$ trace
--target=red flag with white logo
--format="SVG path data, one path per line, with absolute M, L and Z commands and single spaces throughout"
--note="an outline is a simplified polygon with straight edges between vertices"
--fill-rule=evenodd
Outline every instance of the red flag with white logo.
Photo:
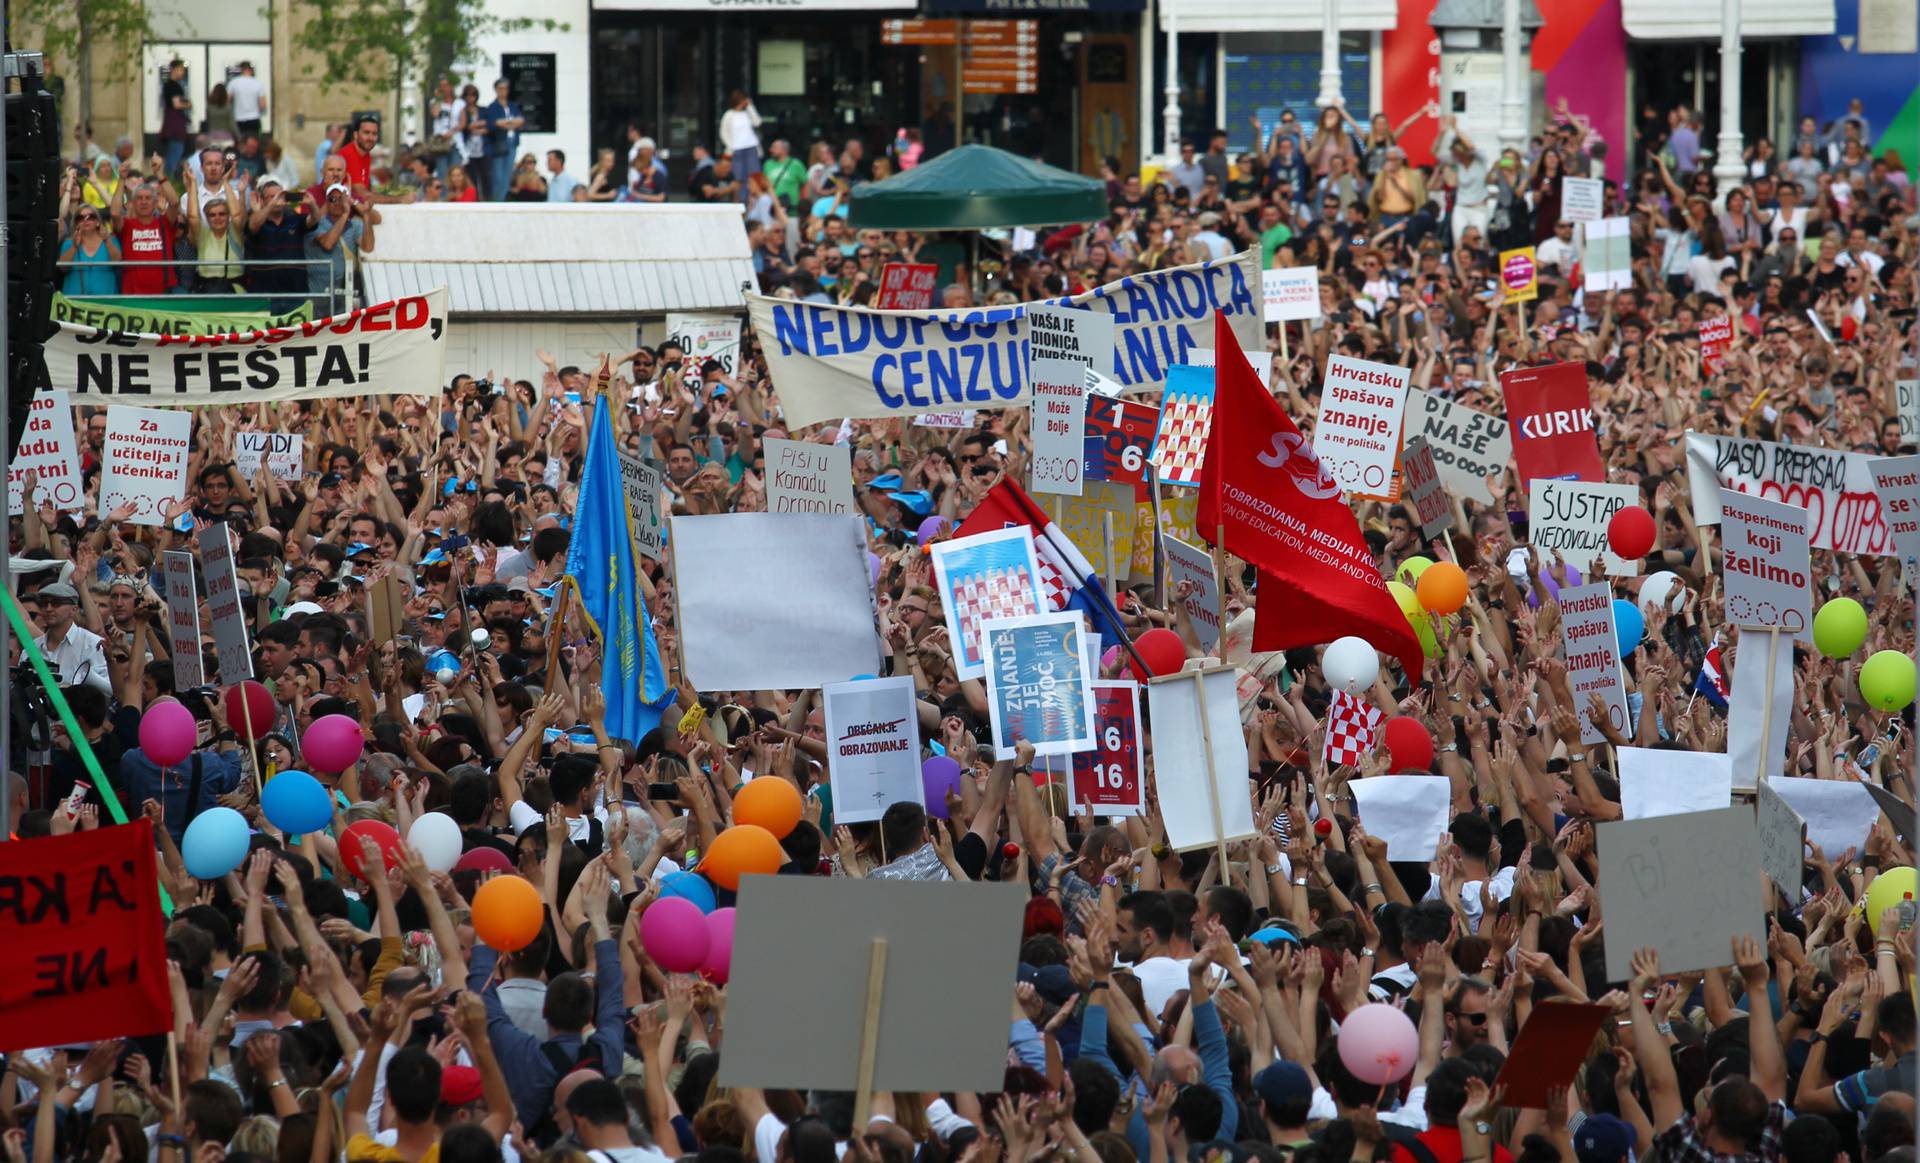
M 1351 634 L 1400 659 L 1412 684 L 1421 682 L 1422 651 L 1410 625 L 1388 590 L 1336 481 L 1277 401 L 1261 385 L 1222 316 L 1217 316 L 1215 417 L 1201 474 L 1197 532 L 1259 568 L 1253 650 L 1266 652 L 1327 643 Z
M 1606 482 L 1606 468 L 1599 450 L 1584 362 L 1568 362 L 1545 366 L 1516 368 L 1500 374 L 1512 441 L 1513 454 L 1521 485 L 1529 491 L 1534 478 Z

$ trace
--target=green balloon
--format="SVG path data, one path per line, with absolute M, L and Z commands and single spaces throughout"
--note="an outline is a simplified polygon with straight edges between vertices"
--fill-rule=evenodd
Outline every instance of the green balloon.
M 1861 668 L 1859 678 L 1861 693 L 1870 705 L 1881 711 L 1898 712 L 1912 703 L 1916 692 L 1916 667 L 1912 658 L 1899 651 L 1885 650 L 1874 653 Z
M 1396 580 L 1387 582 L 1388 588 L 1416 636 L 1426 658 L 1433 659 L 1440 657 L 1442 643 L 1436 635 L 1436 618 L 1420 606 L 1415 591 L 1407 585 Z M 1454 616 L 1437 619 L 1442 630 L 1450 634 Z
M 1852 655 L 1863 645 L 1868 632 L 1868 617 L 1863 607 L 1855 599 L 1841 597 L 1829 600 L 1820 607 L 1813 620 L 1813 636 L 1816 647 L 1827 657 L 1838 659 Z
M 1410 586 L 1414 586 L 1426 568 L 1434 564 L 1433 560 L 1425 556 L 1417 555 L 1403 561 L 1396 571 L 1395 580 Z

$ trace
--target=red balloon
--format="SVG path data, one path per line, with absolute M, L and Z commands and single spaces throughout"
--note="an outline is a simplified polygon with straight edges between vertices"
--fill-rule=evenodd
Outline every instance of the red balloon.
M 1433 764 L 1435 752 L 1432 738 L 1424 724 L 1414 717 L 1402 715 L 1389 719 L 1385 725 L 1384 738 L 1395 771 L 1417 770 L 1422 772 L 1429 771 Z
M 1333 826 L 1332 821 L 1323 817 L 1315 822 L 1314 829 L 1316 835 L 1323 838 L 1331 834 L 1333 830 Z
M 1629 560 L 1643 558 L 1655 544 L 1656 530 L 1654 518 L 1646 509 L 1636 506 L 1626 506 L 1615 512 L 1608 525 L 1608 539 L 1610 548 L 1616 556 Z
M 1129 668 L 1135 680 L 1143 682 L 1150 678 L 1178 673 L 1182 669 L 1187 657 L 1186 645 L 1176 632 L 1165 628 L 1153 628 L 1139 635 L 1132 644 L 1150 673 L 1142 673 L 1139 662 L 1129 660 Z
M 511 873 L 515 870 L 512 861 L 503 853 L 496 848 L 485 846 L 470 849 L 461 856 L 455 865 L 453 871 L 458 872 L 477 871 L 481 872 L 492 871 Z
M 363 870 L 364 861 L 359 839 L 363 835 L 372 839 L 378 847 L 385 869 L 391 869 L 398 863 L 403 842 L 394 827 L 378 820 L 363 820 L 347 826 L 339 842 L 339 849 L 342 862 L 350 873 L 363 881 L 369 879 Z
M 224 707 L 231 728 L 245 739 L 250 725 L 252 738 L 256 741 L 273 730 L 277 719 L 277 709 L 273 697 L 262 683 L 249 679 L 228 687 L 223 695 Z

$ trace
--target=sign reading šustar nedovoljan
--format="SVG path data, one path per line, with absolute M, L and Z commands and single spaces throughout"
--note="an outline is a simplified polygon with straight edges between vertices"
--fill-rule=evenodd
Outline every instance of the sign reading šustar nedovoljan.
M 262 401 L 437 392 L 444 388 L 447 294 L 444 288 L 319 320 L 220 335 L 179 336 L 114 331 L 62 322 L 44 348 L 52 387 L 70 391 L 74 404 L 109 402 L 195 406 Z

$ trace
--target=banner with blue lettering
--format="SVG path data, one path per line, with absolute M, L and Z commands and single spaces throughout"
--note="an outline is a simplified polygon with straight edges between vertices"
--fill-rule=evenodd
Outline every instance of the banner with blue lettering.
M 959 408 L 1026 406 L 1032 401 L 1026 373 L 1025 305 L 957 310 L 877 311 L 747 295 L 748 309 L 788 424 L 792 429 L 843 418 L 880 418 Z M 1222 260 L 1143 273 L 1053 303 L 1111 315 L 1116 329 L 1111 363 L 1095 369 L 1127 387 L 1158 387 L 1171 366 L 1186 363 L 1191 352 L 1213 348 L 1212 313 L 1224 312 L 1244 349 L 1265 350 L 1263 308 L 1257 248 Z

